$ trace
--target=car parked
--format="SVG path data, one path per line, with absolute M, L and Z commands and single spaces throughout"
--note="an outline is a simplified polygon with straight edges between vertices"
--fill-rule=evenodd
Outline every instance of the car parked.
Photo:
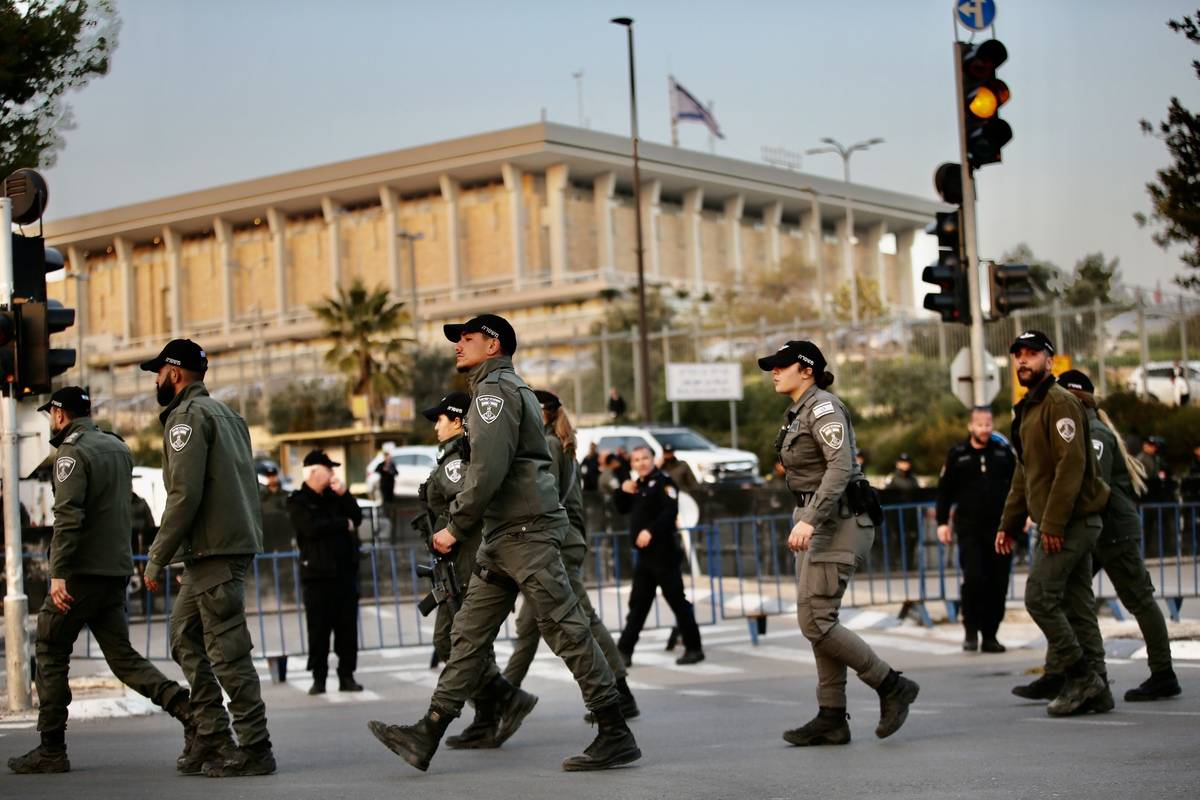
M 1131 372 L 1126 384 L 1128 390 L 1149 399 L 1153 399 L 1166 405 L 1177 405 L 1178 401 L 1172 379 L 1175 367 L 1174 362 L 1159 361 L 1147 363 L 1145 371 L 1140 365 Z M 1191 361 L 1186 366 L 1185 377 L 1192 394 L 1200 390 L 1200 362 Z
M 397 497 L 417 497 L 419 487 L 429 476 L 437 462 L 437 447 L 421 445 L 389 447 L 385 445 L 384 452 L 390 452 L 397 471 L 394 492 Z M 383 451 L 368 463 L 365 472 L 365 479 L 368 497 L 379 500 L 379 476 L 375 470 L 383 462 Z
M 676 458 L 689 465 L 698 483 L 716 485 L 756 485 L 762 483 L 756 454 L 748 451 L 718 446 L 690 428 L 679 426 L 653 425 L 644 427 L 634 426 L 603 426 L 582 428 L 577 431 L 577 455 L 581 460 L 587 453 L 591 444 L 595 443 L 602 454 L 622 449 L 627 455 L 636 447 L 649 446 L 657 459 L 661 458 L 664 446 L 673 447 Z

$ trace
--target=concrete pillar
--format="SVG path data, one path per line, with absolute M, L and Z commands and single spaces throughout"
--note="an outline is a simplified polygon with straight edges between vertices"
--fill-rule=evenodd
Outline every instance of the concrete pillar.
M 660 180 L 656 179 L 642 182 L 641 193 L 643 224 L 643 243 L 645 250 L 644 264 L 647 274 L 656 277 L 661 275 L 661 264 L 659 240 L 659 218 L 661 211 L 661 193 L 662 185 Z
M 828 290 L 823 254 L 823 236 L 820 200 L 814 194 L 810 201 L 810 209 L 802 215 L 801 222 L 805 245 L 805 259 L 814 270 L 816 275 L 816 284 L 817 306 L 822 316 L 827 315 L 826 298 Z
M 556 286 L 563 282 L 568 264 L 566 205 L 566 193 L 569 188 L 569 168 L 567 164 L 555 164 L 546 169 L 546 180 L 549 232 L 551 283 Z
M 896 239 L 896 256 L 897 262 L 895 286 L 895 292 L 896 302 L 900 305 L 908 307 L 915 306 L 916 302 L 913 292 L 913 249 L 917 232 L 922 229 L 912 228 L 895 233 Z
M 341 286 L 342 280 L 342 271 L 340 229 L 340 218 L 343 210 L 328 196 L 321 199 L 322 212 L 326 223 L 329 240 L 330 286 L 330 296 L 336 296 Z
M 121 291 L 123 316 L 122 331 L 123 338 L 127 341 L 133 339 L 134 323 L 136 316 L 135 289 L 135 279 L 133 265 L 133 246 L 129 240 L 118 235 L 114 240 L 114 247 L 121 272 Z
M 398 236 L 400 230 L 397 215 L 399 207 L 399 196 L 395 190 L 387 186 L 379 186 L 379 194 L 385 218 L 385 227 L 388 283 L 390 292 L 397 297 L 402 296 L 404 268 L 402 264 L 402 250 Z
M 277 208 L 267 208 L 267 215 L 268 226 L 272 239 L 272 257 L 275 277 L 274 288 L 276 303 L 276 312 L 279 318 L 285 317 L 289 308 L 287 289 L 287 281 L 286 214 Z
M 511 247 L 510 252 L 512 263 L 514 289 L 520 290 L 525 282 L 527 270 L 525 233 L 527 225 L 527 217 L 523 191 L 523 173 L 518 167 L 510 163 L 504 163 L 502 167 L 502 175 L 509 202 L 510 232 Z
M 234 312 L 233 277 L 233 234 L 232 227 L 227 220 L 216 216 L 213 221 L 213 226 L 218 246 L 218 262 L 220 270 L 222 305 L 222 329 L 225 333 L 229 333 L 232 327 Z
M 169 296 L 170 332 L 172 338 L 181 338 L 183 327 L 182 296 L 183 292 L 183 281 L 181 251 L 182 238 L 178 232 L 169 226 L 164 226 L 161 234 L 167 256 L 169 282 L 170 288 Z
M 781 261 L 780 227 L 782 218 L 782 203 L 777 201 L 767 204 L 763 209 L 762 216 L 764 228 L 767 235 L 767 247 L 768 261 L 771 268 L 777 269 Z
M 690 272 L 693 291 L 699 298 L 703 293 L 703 281 L 700 224 L 704 192 L 702 188 L 697 187 L 686 191 L 683 196 L 684 222 L 686 233 L 687 251 L 687 262 Z
M 724 220 L 726 228 L 726 250 L 729 255 L 728 262 L 732 269 L 735 280 L 741 281 L 743 273 L 743 263 L 741 247 L 741 220 L 744 212 L 745 200 L 744 195 L 738 194 L 726 199 L 724 206 Z
M 461 262 L 461 254 L 458 219 L 458 205 L 460 194 L 460 184 L 448 175 L 443 173 L 439 178 L 441 192 L 445 206 L 446 218 L 447 251 L 448 257 L 447 271 L 451 281 L 451 299 L 458 299 L 462 285 Z
M 841 265 L 838 273 L 841 277 L 842 282 L 850 285 L 852 278 L 851 270 L 858 272 L 857 259 L 854 247 L 854 233 L 848 229 L 847 219 L 844 215 L 836 224 L 836 234 L 842 249 Z M 850 264 L 846 264 L 845 251 L 847 241 L 851 242 L 849 250 L 851 255 Z
M 616 176 L 614 172 L 606 172 L 596 176 L 593 183 L 597 252 L 597 271 L 610 281 L 615 272 L 615 257 L 613 215 L 613 206 L 616 184 Z
M 888 287 L 885 259 L 880 247 L 883 237 L 888 233 L 887 222 L 880 222 L 869 227 L 864 245 L 866 252 L 868 268 L 868 276 L 876 281 L 878 288 L 878 295 L 883 309 L 888 309 L 895 304 Z

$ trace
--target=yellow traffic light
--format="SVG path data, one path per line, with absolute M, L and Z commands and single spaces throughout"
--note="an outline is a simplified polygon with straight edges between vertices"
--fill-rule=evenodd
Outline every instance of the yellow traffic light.
M 989 119 L 995 115 L 999 107 L 999 103 L 995 93 L 985 86 L 978 89 L 975 93 L 968 106 L 970 111 L 976 118 L 983 119 Z

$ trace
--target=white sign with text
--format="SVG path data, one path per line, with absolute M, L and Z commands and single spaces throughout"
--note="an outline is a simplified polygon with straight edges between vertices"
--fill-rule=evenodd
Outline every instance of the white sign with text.
M 667 390 L 667 400 L 671 402 L 694 401 L 739 401 L 743 399 L 743 384 L 741 363 L 715 362 L 713 363 L 669 363 L 666 368 Z

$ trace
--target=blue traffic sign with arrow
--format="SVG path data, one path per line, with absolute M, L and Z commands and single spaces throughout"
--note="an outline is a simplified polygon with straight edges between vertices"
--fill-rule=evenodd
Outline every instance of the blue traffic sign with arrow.
M 955 8 L 958 21 L 967 29 L 978 32 L 987 29 L 993 24 L 996 13 L 996 5 L 995 0 L 955 0 Z

